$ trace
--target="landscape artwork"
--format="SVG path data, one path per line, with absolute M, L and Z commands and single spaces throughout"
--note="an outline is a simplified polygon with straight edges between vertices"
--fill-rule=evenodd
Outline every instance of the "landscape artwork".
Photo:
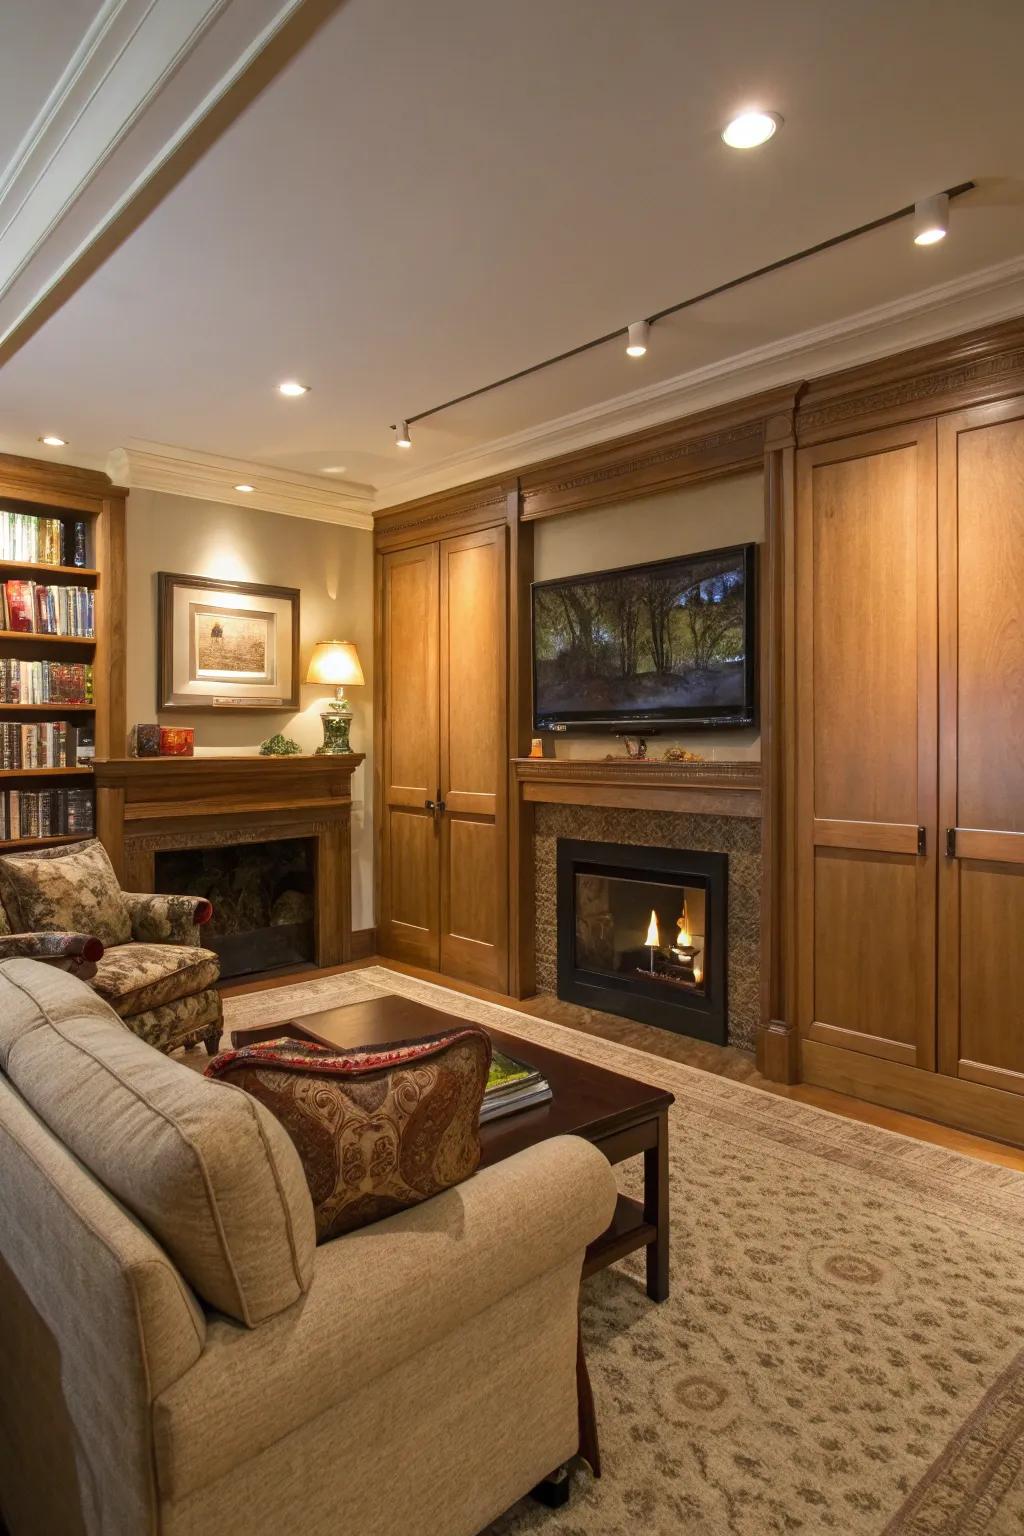
M 747 595 L 743 549 L 539 585 L 534 591 L 535 701 L 538 716 L 581 715 L 606 710 L 614 712 L 742 708 L 746 691 L 746 633 Z
M 274 650 L 274 614 L 192 605 L 194 673 L 195 679 L 269 682 L 272 674 Z

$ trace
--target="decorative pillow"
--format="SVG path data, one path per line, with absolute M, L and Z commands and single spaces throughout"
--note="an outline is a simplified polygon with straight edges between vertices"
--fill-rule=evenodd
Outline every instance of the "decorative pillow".
M 108 948 L 131 940 L 130 916 L 116 876 L 103 845 L 95 838 L 76 844 L 34 852 L 0 856 L 0 900 L 23 932 L 75 932 L 95 936 Z
M 207 1066 L 205 1075 L 229 1080 L 248 1091 L 279 1119 L 298 1150 L 313 1201 L 318 1244 L 416 1204 L 471 1176 L 480 1159 L 479 1117 L 491 1059 L 491 1042 L 486 1032 L 472 1027 L 440 1036 L 342 1052 L 323 1045 L 281 1038 L 222 1053 Z

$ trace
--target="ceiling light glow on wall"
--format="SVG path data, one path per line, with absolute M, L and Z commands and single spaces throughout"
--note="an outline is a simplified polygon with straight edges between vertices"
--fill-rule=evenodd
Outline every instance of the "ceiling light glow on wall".
M 940 193 L 933 196 L 920 200 L 915 204 L 914 219 L 914 243 L 920 246 L 932 245 L 942 240 L 948 232 L 949 216 L 949 196 L 945 193 Z
M 650 329 L 649 324 L 645 319 L 628 324 L 628 341 L 626 349 L 627 354 L 632 357 L 641 357 L 646 354 Z
M 39 441 L 46 446 L 56 448 L 67 446 L 66 440 L 54 434 L 48 434 L 39 437 Z
M 396 439 L 396 445 L 401 448 L 410 449 L 412 444 L 408 423 L 404 421 L 400 421 L 395 428 Z
M 255 488 L 251 484 L 241 483 L 234 486 L 234 488 L 237 492 L 246 493 L 252 493 Z
M 776 112 L 748 111 L 738 115 L 727 124 L 721 135 L 724 142 L 730 147 L 738 149 L 747 149 L 759 146 L 768 141 L 782 125 L 784 119 Z
M 282 395 L 290 398 L 299 397 L 308 392 L 310 387 L 293 380 L 287 380 L 278 385 L 278 392 Z

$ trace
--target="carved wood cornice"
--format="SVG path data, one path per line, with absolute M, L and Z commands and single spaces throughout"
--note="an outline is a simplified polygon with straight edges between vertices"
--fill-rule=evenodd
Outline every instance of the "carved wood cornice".
M 522 800 L 529 802 L 596 806 L 606 808 L 650 810 L 669 813 L 721 815 L 757 818 L 761 813 L 761 764 L 747 761 L 727 762 L 671 763 L 630 759 L 594 760 L 513 758 L 512 771 Z
M 777 441 L 791 426 L 798 385 L 748 399 L 612 441 L 524 471 L 520 478 L 523 520 L 563 514 L 761 466 L 766 440 Z
M 98 511 L 105 500 L 124 499 L 128 493 L 124 487 L 118 486 L 104 473 L 71 465 L 15 455 L 0 454 L 0 495 L 41 504 L 49 497 L 55 505 L 68 506 L 77 501 L 87 510 Z
M 508 495 L 515 490 L 515 483 L 504 479 L 480 482 L 419 499 L 375 516 L 374 521 L 375 548 L 383 551 L 442 534 L 469 532 L 505 519 Z
M 824 441 L 851 431 L 867 431 L 921 417 L 956 410 L 1024 392 L 1024 319 L 1014 319 L 954 339 L 907 351 L 886 359 L 819 379 L 808 385 L 796 414 L 797 440 L 802 444 Z
M 679 763 L 630 758 L 588 759 L 526 757 L 512 759 L 513 770 L 518 781 L 649 784 L 664 787 L 672 787 L 699 784 L 710 787 L 759 788 L 762 776 L 761 763 L 748 760 Z

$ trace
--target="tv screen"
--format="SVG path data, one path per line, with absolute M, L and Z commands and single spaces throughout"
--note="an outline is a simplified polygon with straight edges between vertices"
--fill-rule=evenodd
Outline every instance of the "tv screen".
M 612 726 L 617 728 L 749 725 L 755 721 L 756 626 L 754 621 L 755 545 L 750 544 L 642 565 L 533 583 L 534 720 L 536 729 Z

